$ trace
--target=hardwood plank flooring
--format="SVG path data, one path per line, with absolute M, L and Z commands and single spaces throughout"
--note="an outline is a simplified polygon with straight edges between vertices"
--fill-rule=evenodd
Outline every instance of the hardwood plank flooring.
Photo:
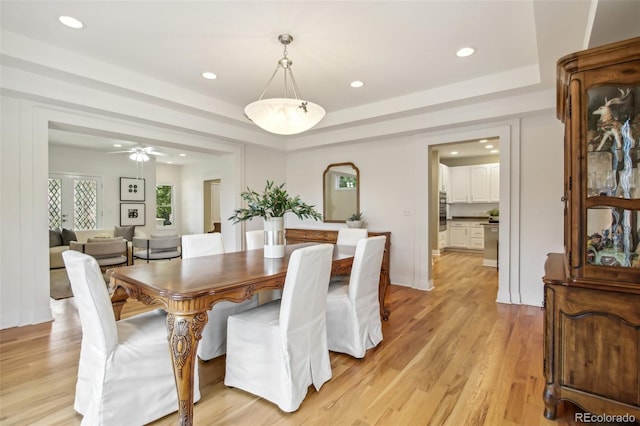
M 482 255 L 450 252 L 436 259 L 434 265 L 434 291 L 424 292 L 399 286 L 390 286 L 387 299 L 392 313 L 389 321 L 383 323 L 384 341 L 361 361 L 342 354 L 331 353 L 333 378 L 317 393 L 312 386 L 299 411 L 289 414 L 281 412 L 275 405 L 242 391 L 224 387 L 224 356 L 200 365 L 201 401 L 195 405 L 195 424 L 200 425 L 561 425 L 575 425 L 573 405 L 560 406 L 557 422 L 543 418 L 542 332 L 543 311 L 535 307 L 496 304 L 497 270 L 482 266 Z M 73 409 L 81 333 L 76 307 L 73 298 L 52 302 L 54 322 L 0 331 L 0 425 L 80 425 L 81 417 Z M 123 318 L 143 311 L 149 308 L 131 300 L 124 307 Z M 152 423 L 156 425 L 175 425 L 178 415 L 173 414 Z

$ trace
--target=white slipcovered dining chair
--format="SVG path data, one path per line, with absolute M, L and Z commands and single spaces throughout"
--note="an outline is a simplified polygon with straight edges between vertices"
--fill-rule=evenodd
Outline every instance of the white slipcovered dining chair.
M 386 239 L 385 235 L 360 240 L 357 244 L 350 276 L 348 283 L 339 281 L 330 283 L 327 298 L 327 330 L 329 350 L 348 354 L 357 358 L 364 357 L 367 349 L 377 346 L 383 340 L 379 303 L 379 286 L 380 272 Z
M 82 425 L 140 425 L 149 423 L 177 410 L 178 406 L 176 386 L 167 338 L 166 313 L 160 309 L 138 315 L 116 322 L 108 292 L 98 264 L 93 257 L 73 250 L 69 250 L 62 253 L 79 314 L 82 328 L 82 337 L 74 409 L 83 415 Z M 194 401 L 200 400 L 198 367 L 196 363 L 194 377 Z
M 319 244 L 295 250 L 290 257 L 282 298 L 229 317 L 226 364 L 225 385 L 241 389 L 277 404 L 280 409 L 286 412 L 296 411 L 304 399 L 311 384 L 318 390 L 332 375 L 327 343 L 326 324 L 326 298 L 332 260 L 333 244 Z
M 208 321 L 202 333 L 202 338 L 199 343 L 197 353 L 200 358 L 206 361 L 226 353 L 227 329 L 227 317 L 234 313 L 240 312 L 258 306 L 258 296 L 253 297 L 240 303 L 236 303 L 229 301 L 221 301 L 215 304 L 212 309 L 208 311 Z M 208 233 L 204 234 L 183 235 L 182 239 L 182 258 L 186 259 L 210 255 L 221 254 L 225 253 L 222 237 L 220 233 Z
M 363 239 L 368 237 L 368 230 L 360 228 L 339 228 L 338 233 L 336 244 L 341 245 L 348 245 L 355 246 L 359 240 Z
M 247 231 L 245 234 L 246 240 L 246 246 L 247 250 L 251 250 L 260 249 L 264 247 L 264 230 L 255 230 L 251 231 Z

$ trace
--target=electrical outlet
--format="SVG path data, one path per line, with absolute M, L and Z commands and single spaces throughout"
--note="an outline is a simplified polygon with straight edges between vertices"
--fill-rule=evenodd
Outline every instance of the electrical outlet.
M 412 214 L 412 210 L 410 209 L 405 209 L 402 211 L 402 215 L 405 216 L 411 216 Z

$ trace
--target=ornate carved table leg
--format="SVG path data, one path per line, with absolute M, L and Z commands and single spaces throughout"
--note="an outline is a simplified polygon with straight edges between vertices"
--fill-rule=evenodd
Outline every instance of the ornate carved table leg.
M 197 347 L 202 331 L 208 320 L 208 316 L 206 312 L 182 315 L 170 313 L 167 316 L 168 341 L 171 354 L 178 395 L 179 417 L 179 425 L 184 426 L 193 426 L 194 391 L 194 371 L 197 360 Z
M 129 296 L 125 289 L 121 287 L 117 287 L 111 296 L 111 300 L 116 321 L 120 320 L 121 314 L 123 307 L 127 300 Z

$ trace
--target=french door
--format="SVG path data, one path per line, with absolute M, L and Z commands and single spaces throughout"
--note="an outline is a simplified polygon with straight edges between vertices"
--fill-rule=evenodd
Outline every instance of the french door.
M 102 217 L 101 201 L 102 197 L 102 177 L 55 174 L 50 174 L 48 190 L 49 224 L 49 229 L 61 228 L 85 230 L 98 228 Z

